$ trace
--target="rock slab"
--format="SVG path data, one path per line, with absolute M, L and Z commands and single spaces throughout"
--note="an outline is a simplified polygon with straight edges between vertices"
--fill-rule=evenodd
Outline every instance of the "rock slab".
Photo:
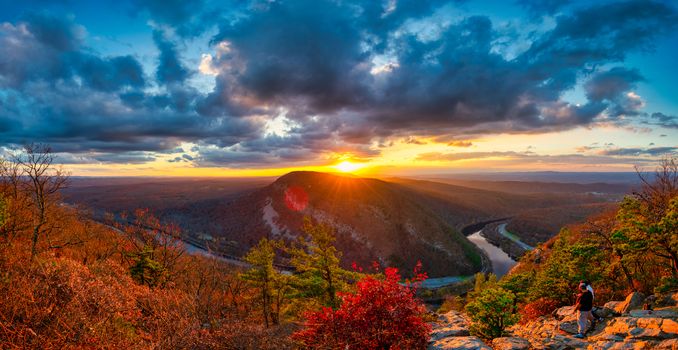
M 473 336 L 461 336 L 459 337 L 450 337 L 439 340 L 433 343 L 428 346 L 428 350 L 493 350 L 483 342 L 480 338 Z
M 462 314 L 453 310 L 439 316 L 438 321 L 432 325 L 433 328 L 430 337 L 430 341 L 436 341 L 445 338 L 450 337 L 469 336 L 469 322 Z
M 528 340 L 524 338 L 518 337 L 503 337 L 499 338 L 495 338 L 492 342 L 492 347 L 496 350 L 529 350 L 531 346 Z

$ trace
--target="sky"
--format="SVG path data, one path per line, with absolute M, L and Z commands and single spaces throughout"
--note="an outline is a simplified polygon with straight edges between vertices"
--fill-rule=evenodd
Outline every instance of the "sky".
M 676 2 L 652 0 L 609 1 L 523 0 L 488 1 L 390 0 L 279 0 L 122 0 L 110 1 L 44 0 L 0 1 L 0 153 L 9 156 L 27 142 L 51 145 L 57 163 L 76 176 L 272 176 L 295 170 L 345 171 L 381 175 L 408 175 L 484 171 L 633 171 L 634 167 L 651 168 L 661 159 L 678 155 L 678 71 L 674 65 L 678 52 L 678 8 Z

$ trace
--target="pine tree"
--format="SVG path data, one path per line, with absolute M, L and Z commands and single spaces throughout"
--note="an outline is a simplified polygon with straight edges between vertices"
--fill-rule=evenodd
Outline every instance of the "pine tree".
M 336 293 L 347 289 L 347 283 L 356 279 L 357 274 L 341 268 L 339 264 L 341 255 L 334 246 L 335 237 L 332 227 L 322 223 L 314 224 L 310 218 L 305 218 L 302 229 L 305 235 L 300 236 L 296 246 L 288 249 L 291 256 L 290 264 L 295 268 L 295 283 L 302 297 L 315 299 L 322 305 L 336 309 L 340 305 Z
M 133 255 L 134 262 L 130 269 L 130 274 L 138 283 L 152 287 L 156 286 L 161 279 L 164 271 L 160 263 L 159 263 L 153 259 L 154 252 L 152 248 L 148 246 L 144 246 L 143 250 L 137 253 L 132 253 Z
M 280 273 L 274 266 L 274 262 L 276 254 L 277 243 L 273 241 L 264 238 L 258 242 L 257 246 L 252 248 L 243 259 L 251 266 L 247 271 L 241 274 L 241 278 L 251 283 L 258 291 L 262 307 L 262 313 L 266 327 L 268 327 L 272 324 L 278 324 L 280 320 L 280 315 L 285 301 L 291 289 L 290 284 L 291 276 Z

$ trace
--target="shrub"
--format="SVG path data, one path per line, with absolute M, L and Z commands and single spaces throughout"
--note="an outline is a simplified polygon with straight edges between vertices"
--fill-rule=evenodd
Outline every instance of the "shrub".
M 424 349 L 428 342 L 430 327 L 424 320 L 425 308 L 415 297 L 416 288 L 411 285 L 401 285 L 398 270 L 394 268 L 386 268 L 384 280 L 371 276 L 365 277 L 356 284 L 356 293 L 340 293 L 341 305 L 336 311 L 329 307 L 325 307 L 318 311 L 306 313 L 305 329 L 295 333 L 292 337 L 301 343 L 302 348 L 323 349 L 347 348 L 362 349 Z
M 483 289 L 476 294 L 473 301 L 469 302 L 466 306 L 466 311 L 473 321 L 470 330 L 472 334 L 487 339 L 492 339 L 500 337 L 504 334 L 504 330 L 518 321 L 519 317 L 514 311 L 515 297 L 513 293 L 497 286 L 492 288 Z
M 455 295 L 453 296 L 447 296 L 444 301 L 437 311 L 437 313 L 442 314 L 446 313 L 452 310 L 458 311 L 462 311 L 464 308 L 464 300 L 461 296 Z
M 525 322 L 536 319 L 542 316 L 547 315 L 551 313 L 557 308 L 561 305 L 558 301 L 552 299 L 546 298 L 540 298 L 532 302 L 525 304 L 520 310 L 521 322 Z

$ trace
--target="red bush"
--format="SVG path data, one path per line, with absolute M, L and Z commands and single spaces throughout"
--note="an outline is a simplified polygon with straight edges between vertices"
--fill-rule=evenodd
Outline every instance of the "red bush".
M 521 319 L 522 323 L 530 321 L 542 316 L 550 314 L 561 305 L 556 301 L 552 299 L 545 298 L 541 298 L 526 304 L 520 309 Z
M 415 285 L 410 284 L 404 285 L 399 284 L 400 276 L 396 268 L 386 268 L 384 280 L 369 275 L 357 283 L 355 293 L 341 293 L 342 304 L 338 310 L 327 308 L 306 314 L 305 329 L 295 333 L 292 338 L 302 343 L 305 348 L 340 349 L 425 349 L 429 337 L 430 327 L 422 318 L 426 310 L 422 303 L 415 298 Z

